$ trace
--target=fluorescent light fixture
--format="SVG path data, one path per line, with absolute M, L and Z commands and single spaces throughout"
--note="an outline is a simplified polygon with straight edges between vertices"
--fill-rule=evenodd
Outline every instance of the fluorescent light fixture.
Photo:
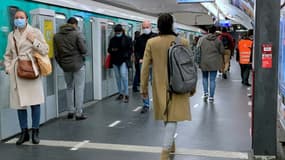
M 176 2 L 180 4 L 187 3 L 200 3 L 209 2 L 213 2 L 216 0 L 175 0 L 178 1 Z

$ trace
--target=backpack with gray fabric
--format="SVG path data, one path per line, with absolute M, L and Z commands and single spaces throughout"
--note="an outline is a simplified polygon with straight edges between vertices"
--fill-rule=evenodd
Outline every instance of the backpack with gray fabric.
M 197 68 L 195 64 L 195 58 L 194 54 L 190 49 L 185 46 L 181 44 L 181 39 L 177 36 L 175 42 L 173 42 L 168 51 L 168 74 L 169 86 L 168 90 L 170 93 L 174 93 L 179 94 L 189 93 L 195 90 L 196 89 L 197 79 Z

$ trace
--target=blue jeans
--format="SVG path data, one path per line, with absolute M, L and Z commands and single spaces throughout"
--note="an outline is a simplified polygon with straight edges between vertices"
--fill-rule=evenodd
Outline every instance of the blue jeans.
M 67 106 L 70 113 L 72 113 L 76 112 L 77 117 L 78 116 L 82 115 L 83 109 L 82 111 L 84 95 L 85 77 L 85 67 L 84 65 L 81 69 L 75 72 L 64 72 L 64 76 L 67 87 L 66 93 L 67 99 Z M 74 102 L 75 100 L 75 104 Z
M 120 94 L 128 96 L 129 95 L 128 90 L 128 69 L 126 64 L 125 62 L 123 63 L 119 66 L 113 64 L 113 68 L 115 73 L 116 80 L 118 89 Z
M 203 81 L 203 85 L 204 93 L 208 93 L 208 89 L 209 73 L 210 75 L 210 97 L 214 97 L 215 89 L 216 85 L 216 81 L 215 81 L 216 79 L 217 71 L 202 71 Z
M 40 108 L 40 104 L 36 105 L 32 105 L 31 107 L 32 119 L 32 128 L 38 129 L 39 127 L 40 119 L 40 115 L 41 111 Z M 21 129 L 28 128 L 27 111 L 26 109 L 20 110 L 21 109 L 17 110 L 19 123 L 21 128 Z

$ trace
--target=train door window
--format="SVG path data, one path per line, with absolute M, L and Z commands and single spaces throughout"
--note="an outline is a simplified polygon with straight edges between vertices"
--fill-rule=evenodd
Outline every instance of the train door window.
M 9 15 L 10 25 L 10 29 L 13 30 L 14 26 L 14 17 L 15 13 L 19 10 L 19 8 L 14 6 L 10 6 L 8 9 L 9 14 L 7 15 Z
M 61 25 L 65 24 L 66 22 L 66 16 L 64 14 L 60 13 L 56 13 L 55 17 L 56 19 L 56 32 L 58 32 Z

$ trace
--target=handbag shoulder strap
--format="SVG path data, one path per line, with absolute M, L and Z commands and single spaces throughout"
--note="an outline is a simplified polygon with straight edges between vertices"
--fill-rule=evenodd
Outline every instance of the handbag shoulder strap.
M 13 39 L 15 48 L 17 55 L 18 57 L 19 55 L 18 49 L 16 41 L 14 34 L 14 30 L 13 33 Z

